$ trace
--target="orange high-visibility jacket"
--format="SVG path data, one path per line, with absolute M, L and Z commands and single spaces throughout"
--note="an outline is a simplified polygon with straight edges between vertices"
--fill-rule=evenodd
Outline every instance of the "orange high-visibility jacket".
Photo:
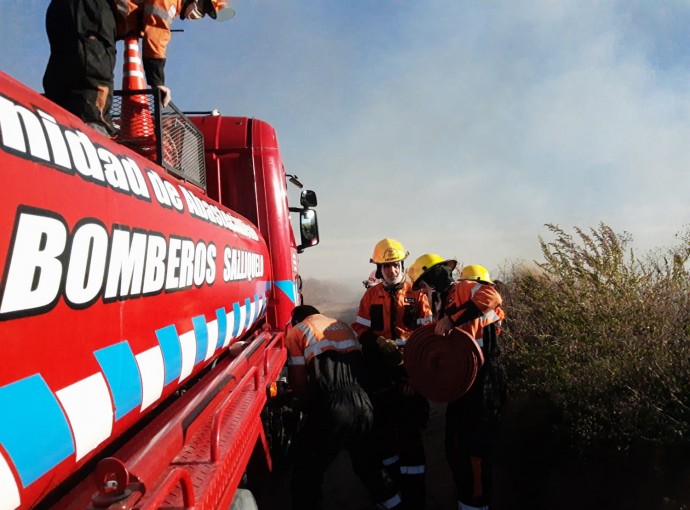
M 452 285 L 446 295 L 446 300 L 444 310 L 444 315 L 449 316 L 455 325 L 468 332 L 481 346 L 483 342 L 483 327 L 493 323 L 499 323 L 506 317 L 501 307 L 502 299 L 500 295 L 493 285 L 481 283 L 474 281 L 459 281 Z
M 432 321 L 432 313 L 426 296 L 421 290 L 413 290 L 410 282 L 406 281 L 395 289 L 390 289 L 383 283 L 369 288 L 362 297 L 353 327 L 362 342 L 364 334 L 375 337 L 382 336 L 386 338 L 396 340 L 399 346 L 403 345 L 412 332 L 419 327 Z
M 182 7 L 183 0 L 113 0 L 116 14 L 118 40 L 131 35 L 142 38 L 142 58 L 147 59 L 152 58 L 161 59 L 166 57 L 166 48 L 170 38 L 170 28 L 172 21 L 179 13 Z
M 348 352 L 362 349 L 354 331 L 344 322 L 318 314 L 307 317 L 288 332 L 285 342 L 288 352 L 288 365 L 293 366 L 309 365 L 313 358 L 326 351 Z

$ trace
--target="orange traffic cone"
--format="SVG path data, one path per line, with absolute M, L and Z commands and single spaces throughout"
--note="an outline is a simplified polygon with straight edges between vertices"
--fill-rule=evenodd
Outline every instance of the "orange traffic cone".
M 124 143 L 151 159 L 155 160 L 156 154 L 155 132 L 153 120 L 147 96 L 143 94 L 122 96 L 121 125 L 118 137 Z M 139 40 L 135 36 L 124 39 L 124 56 L 122 90 L 127 91 L 134 91 L 146 89 L 145 77 L 139 49 Z

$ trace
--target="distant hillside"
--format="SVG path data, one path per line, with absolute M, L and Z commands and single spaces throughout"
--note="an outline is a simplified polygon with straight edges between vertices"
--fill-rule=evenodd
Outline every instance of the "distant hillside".
M 312 305 L 319 309 L 319 311 L 325 315 L 339 319 L 351 325 L 354 320 L 359 302 L 364 292 L 364 289 L 359 282 L 351 284 L 328 280 L 319 280 L 311 278 L 306 278 L 303 282 L 303 289 L 304 303 Z

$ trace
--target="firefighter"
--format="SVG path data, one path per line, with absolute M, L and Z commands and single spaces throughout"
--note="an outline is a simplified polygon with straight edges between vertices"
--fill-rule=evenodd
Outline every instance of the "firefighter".
M 374 435 L 378 448 L 377 454 L 385 467 L 398 482 L 403 500 L 403 508 L 417 510 L 424 508 L 425 492 L 425 456 L 423 446 L 423 433 L 429 414 L 429 403 L 424 397 L 414 392 L 409 384 L 402 361 L 405 342 L 414 329 L 432 321 L 432 315 L 425 295 L 421 291 L 412 289 L 410 282 L 405 279 L 404 260 L 409 254 L 397 240 L 386 238 L 376 244 L 370 262 L 376 264 L 376 278 L 382 279 L 381 283 L 367 289 L 361 299 L 353 328 L 357 333 L 362 346 L 370 384 L 368 388 L 374 407 Z
M 425 254 L 414 261 L 408 272 L 414 288 L 422 289 L 431 301 L 434 314 L 436 334 L 443 335 L 456 327 L 468 332 L 483 350 L 484 362 L 467 394 L 447 404 L 445 444 L 446 455 L 458 493 L 458 510 L 488 510 L 490 502 L 492 467 L 501 409 L 505 398 L 505 373 L 501 364 L 498 337 L 504 314 L 501 308 L 502 300 L 485 267 L 478 265 L 470 265 L 463 268 L 458 282 L 453 281 L 453 271 L 456 265 L 456 260 L 446 260 L 435 254 Z
M 77 116 L 99 132 L 106 135 L 115 133 L 110 118 L 114 78 L 116 40 L 131 36 L 143 37 L 143 65 L 149 87 L 160 89 L 164 106 L 169 103 L 171 96 L 170 90 L 165 84 L 166 47 L 170 37 L 170 25 L 174 17 L 179 15 L 181 19 L 199 19 L 207 15 L 215 19 L 220 9 L 226 8 L 226 0 L 51 0 L 46 13 L 46 26 L 51 52 L 43 79 L 45 96 Z
M 322 509 L 322 484 L 325 471 L 343 447 L 348 450 L 354 470 L 380 508 L 393 508 L 401 501 L 395 483 L 381 466 L 371 458 L 373 415 L 372 403 L 362 385 L 362 351 L 355 332 L 344 322 L 324 316 L 312 305 L 299 305 L 292 312 L 292 328 L 285 339 L 288 352 L 288 373 L 290 384 L 296 397 L 293 406 L 306 413 L 306 421 L 296 440 L 292 483 L 293 509 Z

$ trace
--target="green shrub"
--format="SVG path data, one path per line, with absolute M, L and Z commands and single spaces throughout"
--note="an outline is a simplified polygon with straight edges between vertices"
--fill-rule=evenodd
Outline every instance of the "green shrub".
M 501 289 L 508 318 L 503 338 L 512 392 L 521 392 L 549 400 L 559 410 L 562 428 L 582 446 L 597 442 L 607 442 L 622 446 L 638 440 L 669 443 L 690 438 L 690 277 L 687 268 L 690 251 L 690 234 L 679 235 L 679 245 L 665 252 L 654 253 L 638 258 L 630 247 L 631 239 L 628 234 L 619 235 L 602 223 L 597 228 L 586 231 L 575 227 L 573 237 L 555 225 L 546 225 L 554 240 L 539 239 L 544 260 L 533 266 L 516 265 L 506 271 Z

